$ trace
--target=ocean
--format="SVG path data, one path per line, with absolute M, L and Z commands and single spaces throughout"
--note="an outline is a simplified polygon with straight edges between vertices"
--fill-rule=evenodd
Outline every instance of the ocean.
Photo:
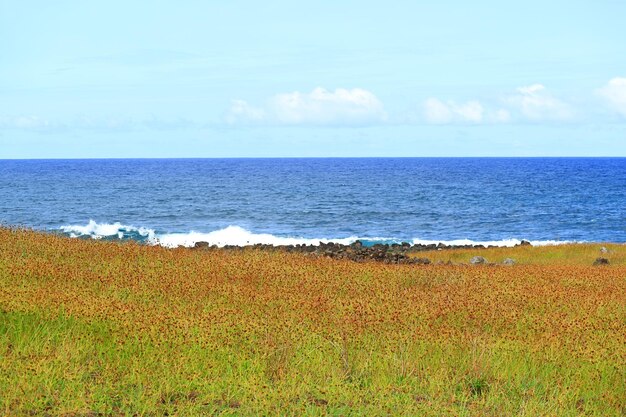
M 511 246 L 524 239 L 536 244 L 568 242 L 626 242 L 626 158 L 295 158 L 291 159 L 130 159 L 108 160 L 0 160 L 0 222 L 7 226 L 21 226 L 84 238 L 133 239 L 150 244 L 191 246 L 201 240 L 217 245 L 290 244 L 328 242 L 350 243 L 358 239 L 368 244 L 393 242 L 466 244 L 475 243 Z

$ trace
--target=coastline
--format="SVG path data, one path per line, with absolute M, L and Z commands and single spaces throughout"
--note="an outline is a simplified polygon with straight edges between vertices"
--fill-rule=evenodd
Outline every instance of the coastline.
M 533 263 L 533 258 L 542 259 L 542 253 L 556 252 L 558 260 L 573 263 L 596 265 L 626 264 L 626 243 L 618 242 L 594 242 L 544 241 L 539 244 L 534 244 L 527 240 L 520 240 L 513 244 L 508 241 L 506 245 L 480 244 L 411 243 L 407 242 L 395 243 L 375 243 L 367 245 L 358 239 L 348 243 L 340 243 L 330 240 L 307 244 L 268 244 L 262 243 L 238 245 L 218 245 L 203 241 L 199 241 L 190 246 L 180 245 L 175 246 L 159 244 L 158 239 L 148 240 L 122 239 L 112 234 L 105 236 L 84 235 L 78 236 L 60 232 L 56 230 L 37 230 L 2 226 L 0 229 L 19 230 L 58 236 L 64 239 L 99 242 L 108 242 L 116 244 L 135 243 L 145 246 L 159 247 L 170 250 L 183 249 L 202 252 L 234 252 L 251 251 L 274 252 L 303 255 L 308 257 L 350 261 L 359 263 L 370 262 L 404 265 L 427 265 L 431 264 L 464 265 L 468 264 L 479 265 L 501 265 L 510 266 L 518 263 L 516 255 L 523 254 L 524 263 Z
M 331 242 L 325 243 L 320 241 L 318 245 L 299 244 L 295 245 L 275 245 L 259 244 L 247 246 L 226 245 L 220 248 L 216 245 L 211 245 L 207 242 L 198 242 L 193 246 L 193 250 L 241 250 L 247 247 L 254 249 L 306 254 L 311 256 L 324 257 L 340 260 L 345 259 L 357 262 L 375 261 L 390 264 L 430 264 L 431 260 L 418 254 L 424 252 L 448 250 L 479 250 L 499 247 L 494 245 L 447 245 L 442 243 L 436 244 L 411 244 L 407 242 L 388 244 L 377 243 L 370 246 L 366 246 L 358 240 L 350 244 L 344 244 Z M 512 247 L 521 247 L 532 246 L 530 242 L 524 240 Z

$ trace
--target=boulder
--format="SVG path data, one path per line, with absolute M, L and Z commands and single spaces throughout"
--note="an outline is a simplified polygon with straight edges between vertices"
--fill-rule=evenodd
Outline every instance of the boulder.
M 475 256 L 470 259 L 470 263 L 473 265 L 479 265 L 486 264 L 487 262 L 487 261 L 484 257 L 480 256 Z
M 594 266 L 607 265 L 611 264 L 607 258 L 598 257 L 593 263 Z
M 507 258 L 503 260 L 502 264 L 505 265 L 515 265 L 515 260 L 510 258 Z
M 414 261 L 414 263 L 422 265 L 427 265 L 431 263 L 430 259 L 426 258 L 415 258 Z

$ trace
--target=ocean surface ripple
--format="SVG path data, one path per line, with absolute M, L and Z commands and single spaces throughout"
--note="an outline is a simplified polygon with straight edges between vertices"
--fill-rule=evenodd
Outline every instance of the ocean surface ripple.
M 112 239 L 135 239 L 143 242 L 168 246 L 191 245 L 200 240 L 219 245 L 319 243 L 330 241 L 349 243 L 359 239 L 369 243 L 405 241 L 415 243 L 444 242 L 462 244 L 473 243 L 513 245 L 524 239 L 540 244 L 574 241 L 601 241 L 626 242 L 626 158 L 305 158 L 299 159 L 33 160 L 0 160 L 0 223 L 61 232 L 68 235 Z

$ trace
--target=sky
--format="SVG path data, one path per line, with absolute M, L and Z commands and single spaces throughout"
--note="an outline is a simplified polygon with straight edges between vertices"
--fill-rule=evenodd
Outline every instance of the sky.
M 334 157 L 419 156 L 626 156 L 626 0 L 485 1 L 321 1 L 313 2 L 273 1 L 67 1 L 0 0 L 0 158 Z

